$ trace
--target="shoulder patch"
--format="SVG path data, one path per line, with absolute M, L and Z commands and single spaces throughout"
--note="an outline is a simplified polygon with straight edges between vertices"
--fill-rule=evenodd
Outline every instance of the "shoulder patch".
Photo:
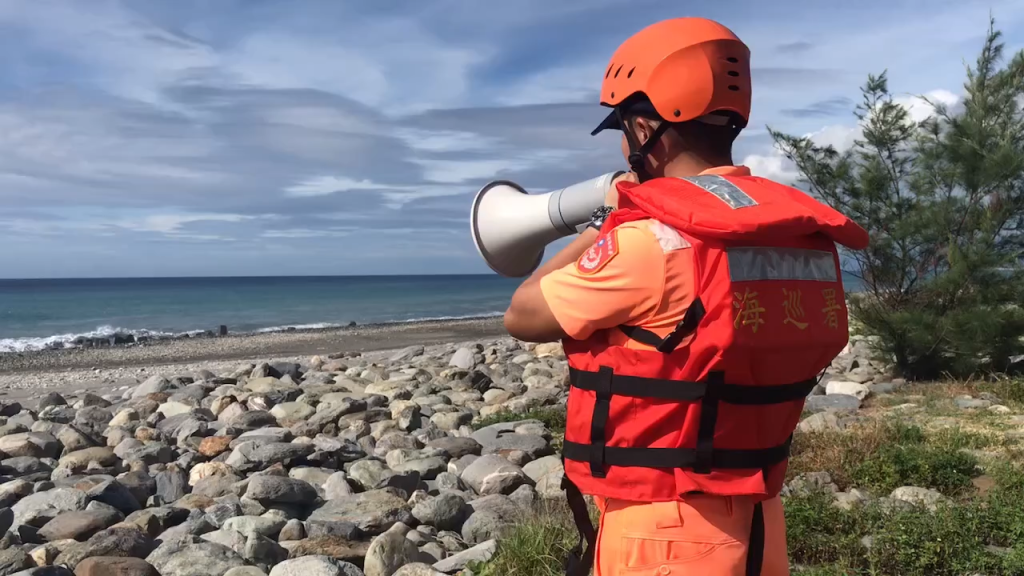
M 580 257 L 577 261 L 576 266 L 579 273 L 587 275 L 594 274 L 599 271 L 618 254 L 617 230 L 613 228 L 610 232 L 599 237 L 597 241 L 585 252 Z

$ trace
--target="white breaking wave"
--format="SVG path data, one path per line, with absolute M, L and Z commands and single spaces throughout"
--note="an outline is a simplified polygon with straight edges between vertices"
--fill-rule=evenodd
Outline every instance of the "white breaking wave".
M 182 332 L 171 332 L 143 329 L 133 330 L 104 325 L 89 332 L 64 334 L 42 337 L 0 338 L 0 353 L 11 353 L 78 348 L 85 342 L 118 337 L 127 339 L 129 337 L 157 340 L 187 338 L 211 332 L 201 329 Z M 295 330 L 318 330 L 344 327 L 348 324 L 328 323 L 315 323 L 267 327 L 245 332 L 238 332 L 234 334 L 259 334 L 274 333 Z M 439 316 L 377 322 L 371 324 L 395 324 L 497 317 L 502 316 L 504 312 L 485 313 L 453 316 Z
M 88 332 L 64 334 L 42 337 L 4 338 L 0 340 L 0 353 L 7 352 L 22 352 L 52 349 L 62 349 L 78 347 L 80 342 L 87 340 L 106 339 L 117 337 L 127 338 L 127 337 L 156 339 L 177 338 L 189 337 L 204 333 L 204 330 L 197 330 L 175 333 L 146 329 L 132 330 L 105 325 Z
M 272 333 L 293 330 L 313 330 L 335 328 L 341 327 L 344 325 L 332 323 L 313 323 L 309 324 L 292 325 L 280 326 L 276 326 L 258 329 L 252 332 L 255 333 Z

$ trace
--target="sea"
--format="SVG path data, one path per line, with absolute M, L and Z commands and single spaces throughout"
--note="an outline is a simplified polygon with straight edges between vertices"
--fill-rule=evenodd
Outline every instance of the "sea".
M 502 315 L 521 279 L 510 279 L 494 275 L 435 276 L 187 278 L 0 280 L 0 353 L 67 347 L 80 337 L 99 338 L 128 334 L 153 338 L 184 336 L 227 326 L 230 333 L 263 332 L 345 326 L 352 322 L 359 324 L 393 323 L 494 316 Z
M 0 280 L 0 353 L 71 347 L 84 339 L 111 338 L 116 335 L 155 338 L 181 337 L 214 331 L 224 324 L 232 334 L 338 327 L 351 324 L 378 324 L 498 316 L 507 308 L 512 293 L 522 280 L 490 275 L 433 275 L 421 276 L 272 277 Z M 854 280 L 843 277 L 849 291 Z

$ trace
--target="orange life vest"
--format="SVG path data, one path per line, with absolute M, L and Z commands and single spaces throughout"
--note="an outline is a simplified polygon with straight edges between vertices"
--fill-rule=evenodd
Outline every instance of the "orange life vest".
M 682 322 L 665 338 L 638 327 L 620 327 L 630 338 L 653 346 L 657 350 L 640 350 L 609 344 L 605 330 L 584 341 L 565 340 L 571 383 L 563 456 L 567 478 L 585 494 L 645 502 L 678 500 L 692 491 L 718 495 L 751 495 L 762 500 L 780 493 L 791 439 L 806 399 L 820 375 L 848 342 L 848 317 L 836 243 L 862 250 L 868 243 L 867 233 L 853 221 L 794 188 L 753 176 L 702 175 L 683 179 L 660 178 L 642 184 L 620 183 L 620 207 L 606 220 L 602 234 L 625 222 L 652 218 L 676 229 L 692 246 L 696 295 Z

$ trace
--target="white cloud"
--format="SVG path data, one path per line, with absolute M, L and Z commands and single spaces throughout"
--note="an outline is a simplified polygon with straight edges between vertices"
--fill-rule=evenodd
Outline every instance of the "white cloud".
M 354 233 L 354 229 L 297 229 L 268 230 L 263 232 L 261 236 L 267 238 L 294 239 L 301 239 L 331 237 L 341 237 L 348 236 Z
M 799 175 L 795 165 L 784 156 L 774 145 L 770 153 L 749 155 L 743 160 L 743 164 L 751 168 L 753 174 L 788 184 L 794 183 Z M 920 96 L 901 95 L 892 97 L 895 103 L 902 106 L 908 111 L 911 121 L 919 123 L 933 115 L 935 111 L 933 104 L 941 104 L 953 109 L 962 102 L 962 97 L 944 89 L 937 89 Z M 862 137 L 863 121 L 855 125 L 830 125 L 816 131 L 803 135 L 819 146 L 831 146 L 841 153 L 854 147 L 855 141 Z
M 232 214 L 222 214 L 209 213 L 205 214 L 160 214 L 147 216 L 140 220 L 122 220 L 115 224 L 130 230 L 148 232 L 157 232 L 165 234 L 177 234 L 183 225 L 198 222 L 227 222 L 234 223 L 261 218 L 259 216 Z
M 780 153 L 774 152 L 773 154 L 767 155 L 750 155 L 743 159 L 742 164 L 750 169 L 753 175 L 762 177 L 785 184 L 791 184 L 795 183 L 799 175 L 794 165 Z
M 354 191 L 388 190 L 402 189 L 406 187 L 381 184 L 366 179 L 356 180 L 347 177 L 327 176 L 319 176 L 304 180 L 285 189 L 286 195 L 293 197 L 309 197 L 329 195 L 334 193 Z
M 8 1 L 0 3 L 0 24 L 27 31 L 36 47 L 58 52 L 63 56 L 77 60 L 86 67 L 87 80 L 97 86 L 124 96 L 152 103 L 165 103 L 160 93 L 161 89 L 184 79 L 195 72 L 216 65 L 216 54 L 205 44 L 172 33 L 127 10 L 118 2 L 98 0 L 91 2 L 35 1 L 29 2 Z
M 393 131 L 409 147 L 418 151 L 436 153 L 445 153 L 475 151 L 494 146 L 499 143 L 499 139 L 494 137 L 474 132 L 447 130 L 426 130 L 407 128 L 399 128 Z
M 599 103 L 597 98 L 603 77 L 604 69 L 608 62 L 607 58 L 611 56 L 610 51 L 605 59 L 575 66 L 567 66 L 551 69 L 545 69 L 524 79 L 509 87 L 502 87 L 502 91 L 496 95 L 495 100 L 502 105 L 515 106 L 537 104 L 586 102 L 589 97 L 596 107 Z
M 911 120 L 915 122 L 921 122 L 934 115 L 935 111 L 934 104 L 943 105 L 951 109 L 955 109 L 957 105 L 961 103 L 962 97 L 947 90 L 943 89 L 937 89 L 928 92 L 922 96 L 918 96 L 902 95 L 893 97 L 894 102 L 904 107 L 909 112 Z

